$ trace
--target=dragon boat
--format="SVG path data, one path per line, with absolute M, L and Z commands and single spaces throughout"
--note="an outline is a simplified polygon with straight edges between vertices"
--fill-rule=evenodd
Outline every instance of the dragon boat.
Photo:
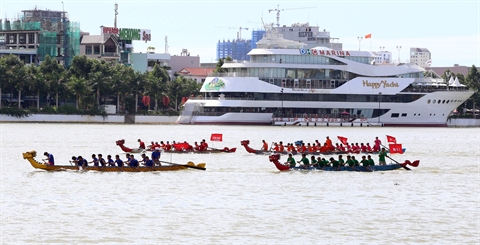
M 165 171 L 172 171 L 183 170 L 191 168 L 202 170 L 206 170 L 205 163 L 195 164 L 193 162 L 189 162 L 185 165 L 181 164 L 171 163 L 173 165 L 165 166 L 160 166 L 148 167 L 144 166 L 136 167 L 127 167 L 107 166 L 103 167 L 95 166 L 80 167 L 73 165 L 47 165 L 42 163 L 35 160 L 36 155 L 36 151 L 29 151 L 23 153 L 23 158 L 29 161 L 34 168 L 49 171 L 56 171 L 75 170 L 90 171 L 113 172 L 142 172 Z
M 189 144 L 185 143 L 180 143 L 176 144 L 172 144 L 172 149 L 168 151 L 163 151 L 166 153 L 191 153 L 198 154 L 219 153 L 234 153 L 236 150 L 236 148 L 232 148 L 224 147 L 223 149 L 211 148 L 210 147 L 206 150 L 200 150 L 202 151 L 191 149 L 190 150 Z M 137 148 L 130 148 L 125 146 L 125 140 L 123 139 L 121 140 L 117 140 L 116 143 L 124 152 L 129 153 L 142 153 L 148 151 L 149 151 L 149 149 Z
M 243 140 L 242 139 L 241 144 L 246 150 L 249 153 L 264 155 L 268 154 L 268 155 L 273 153 L 276 154 L 290 154 L 290 153 L 294 155 L 298 154 L 302 154 L 301 152 L 293 151 L 294 152 L 282 151 L 262 150 L 258 150 L 252 149 L 249 145 L 250 141 L 248 140 Z M 328 152 L 308 152 L 308 154 L 313 155 L 325 155 L 342 154 L 346 154 L 349 152 L 343 151 L 330 151 Z
M 402 168 L 407 170 L 411 170 L 407 165 L 415 167 L 419 165 L 420 161 L 418 160 L 411 162 L 407 160 L 403 163 L 397 162 L 393 164 L 381 165 L 367 166 L 369 167 L 361 166 L 357 166 L 353 167 L 344 166 L 336 168 L 329 166 L 323 168 L 311 167 L 306 168 L 300 167 L 290 167 L 290 165 L 286 164 L 280 162 L 280 154 L 269 155 L 269 160 L 274 163 L 277 169 L 281 171 L 300 170 L 312 170 L 335 171 L 349 171 L 366 172 L 383 171 L 387 171 L 394 170 Z M 394 159 L 389 158 L 392 160 Z
M 285 155 L 290 154 L 290 153 L 294 155 L 303 153 L 296 151 L 288 152 L 290 151 L 285 151 L 263 150 L 258 150 L 254 149 L 249 146 L 250 141 L 248 140 L 243 140 L 242 142 L 241 140 L 241 145 L 245 148 L 248 153 L 259 154 L 259 155 L 274 154 L 281 154 Z M 377 154 L 380 152 L 376 152 L 352 151 L 333 151 L 323 152 L 318 151 L 314 152 L 304 152 L 310 155 L 325 155 L 344 154 Z M 402 148 L 402 153 L 406 152 L 406 148 Z M 389 151 L 387 148 L 386 152 L 389 153 Z

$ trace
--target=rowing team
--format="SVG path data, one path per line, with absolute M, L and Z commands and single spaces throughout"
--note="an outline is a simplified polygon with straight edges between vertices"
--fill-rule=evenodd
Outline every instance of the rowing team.
M 142 142 L 139 138 L 138 141 L 140 144 L 139 148 L 146 149 L 147 147 L 151 151 L 155 151 L 155 149 L 159 148 L 163 150 L 164 151 L 205 151 L 208 149 L 208 145 L 204 139 L 199 143 L 195 142 L 194 145 L 191 145 L 185 141 L 182 143 L 177 142 L 173 141 L 171 145 L 167 140 L 165 144 L 163 141 L 157 142 L 154 143 L 152 140 L 150 145 L 146 147 L 145 146 L 144 142 Z
M 282 152 L 286 151 L 295 153 L 296 152 L 304 153 L 313 152 L 347 152 L 351 153 L 370 152 L 377 152 L 380 150 L 375 147 L 372 148 L 369 143 L 363 144 L 364 143 L 357 144 L 359 143 L 346 144 L 346 148 L 343 144 L 336 143 L 335 147 L 333 144 L 329 145 L 325 142 L 323 146 L 316 140 L 316 142 L 311 144 L 312 143 L 301 143 L 296 146 L 292 143 L 287 143 L 287 145 L 283 145 L 281 141 L 278 143 L 274 143 L 273 148 L 273 152 Z M 265 141 L 262 150 L 269 149 L 267 144 L 267 149 L 266 147 Z
M 302 159 L 299 161 L 295 161 L 292 154 L 290 153 L 286 163 L 284 164 L 290 166 L 290 168 L 295 168 L 297 163 L 299 163 L 299 167 L 307 169 L 311 167 L 316 167 L 314 168 L 322 169 L 326 167 L 333 167 L 339 169 L 340 167 L 347 166 L 353 168 L 362 164 L 362 166 L 367 167 L 374 166 L 375 164 L 374 160 L 372 159 L 370 155 L 366 156 L 362 156 L 362 160 L 359 161 L 355 159 L 355 156 L 347 155 L 347 160 L 345 161 L 342 155 L 338 155 L 338 159 L 331 157 L 328 162 L 325 158 L 318 157 L 312 156 L 309 160 L 306 154 L 302 154 Z M 385 157 L 387 156 L 384 148 L 379 155 L 379 165 L 386 165 Z
M 129 167 L 139 167 L 141 164 L 147 167 L 152 167 L 156 165 L 161 166 L 160 159 L 161 154 L 159 150 L 155 150 L 151 155 L 151 158 L 145 154 L 141 155 L 142 159 L 140 161 L 136 159 L 134 155 L 127 153 L 125 160 L 120 159 L 120 155 L 115 155 L 115 160 L 113 160 L 111 155 L 108 155 L 106 160 L 103 158 L 102 154 L 98 154 L 98 159 L 95 154 L 92 154 L 92 160 L 88 161 L 81 156 L 76 157 L 72 156 L 70 163 L 75 163 L 75 166 L 88 167 L 91 162 L 94 167 L 104 167 L 108 166 L 113 167 L 115 166 L 120 167 L 128 166 Z

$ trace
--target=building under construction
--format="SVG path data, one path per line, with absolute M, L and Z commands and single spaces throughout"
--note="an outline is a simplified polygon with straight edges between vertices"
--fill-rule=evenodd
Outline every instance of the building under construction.
M 36 8 L 32 10 L 23 10 L 23 16 L 18 19 L 0 19 L 0 56 L 11 54 L 16 55 L 27 64 L 31 63 L 38 64 L 48 55 L 57 59 L 68 68 L 71 64 L 72 58 L 80 53 L 80 26 L 78 22 L 71 22 L 68 18 L 67 13 L 63 11 L 41 10 Z

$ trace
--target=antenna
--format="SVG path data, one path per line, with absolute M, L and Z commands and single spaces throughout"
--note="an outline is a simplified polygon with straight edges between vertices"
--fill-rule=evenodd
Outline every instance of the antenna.
M 169 51 L 168 50 L 169 46 L 168 45 L 168 36 L 165 36 L 165 52 L 167 55 Z
M 118 10 L 117 12 L 118 8 L 118 4 L 116 3 L 115 2 L 114 8 L 115 12 L 114 27 L 115 28 L 117 28 L 117 20 Z
M 278 28 L 280 26 L 279 22 L 280 16 L 280 12 L 282 11 L 289 10 L 304 9 L 313 8 L 317 8 L 315 7 L 308 7 L 296 8 L 280 9 L 279 6 L 278 4 L 276 9 L 268 9 L 269 13 L 275 11 L 277 12 L 276 17 L 277 24 L 276 24 Z

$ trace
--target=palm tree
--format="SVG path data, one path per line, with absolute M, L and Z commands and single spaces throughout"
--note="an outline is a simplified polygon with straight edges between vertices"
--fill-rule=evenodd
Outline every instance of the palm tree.
M 96 89 L 96 104 L 99 105 L 100 105 L 100 90 L 106 87 L 107 82 L 104 73 L 99 71 L 89 75 L 89 81 L 92 88 Z
M 121 94 L 125 95 L 126 94 L 128 89 L 128 85 L 127 81 L 129 80 L 129 75 L 134 73 L 133 72 L 133 68 L 129 67 L 119 64 L 117 64 L 111 68 L 112 70 L 112 74 L 110 84 L 112 89 L 115 93 L 117 98 L 117 111 L 120 111 L 120 104 Z M 125 103 L 123 103 L 123 108 L 125 108 Z
M 18 100 L 18 108 L 22 107 L 21 106 L 21 90 L 23 90 L 25 83 L 24 79 L 26 71 L 24 63 L 15 55 L 8 55 L 3 58 L 4 59 L 3 64 L 4 68 L 0 68 L 4 70 L 0 76 L 1 88 L 6 88 L 10 89 L 10 103 L 12 102 L 13 94 L 14 89 L 17 89 L 19 97 Z
M 36 102 L 37 110 L 41 109 L 40 108 L 40 93 L 43 92 L 48 91 L 48 85 L 45 79 L 44 78 L 44 74 L 40 72 L 40 69 L 36 66 L 29 66 L 27 69 L 27 79 L 29 83 L 30 87 L 30 90 L 35 91 L 36 91 Z
M 2 98 L 1 98 L 3 91 L 3 89 L 7 87 L 8 83 L 8 79 L 7 72 L 8 68 L 5 61 L 5 58 L 1 57 L 0 58 L 0 108 L 2 108 Z
M 88 84 L 85 78 L 79 78 L 75 76 L 71 76 L 69 80 L 67 84 L 67 85 L 69 89 L 76 97 L 76 109 L 79 109 L 79 104 L 81 104 L 84 95 L 87 93 L 91 92 L 91 88 Z
M 150 73 L 147 76 L 147 84 L 146 86 L 147 90 L 146 94 L 152 97 L 155 103 L 154 110 L 157 111 L 158 107 L 158 100 L 163 96 L 161 95 L 165 95 L 165 88 L 164 84 L 161 79 L 154 76 Z
M 59 105 L 59 93 L 63 92 L 67 90 L 66 82 L 67 78 L 67 74 L 65 68 L 54 59 L 52 59 L 47 55 L 44 60 L 39 67 L 39 68 L 45 79 L 51 92 L 55 93 L 56 107 L 60 106 Z

